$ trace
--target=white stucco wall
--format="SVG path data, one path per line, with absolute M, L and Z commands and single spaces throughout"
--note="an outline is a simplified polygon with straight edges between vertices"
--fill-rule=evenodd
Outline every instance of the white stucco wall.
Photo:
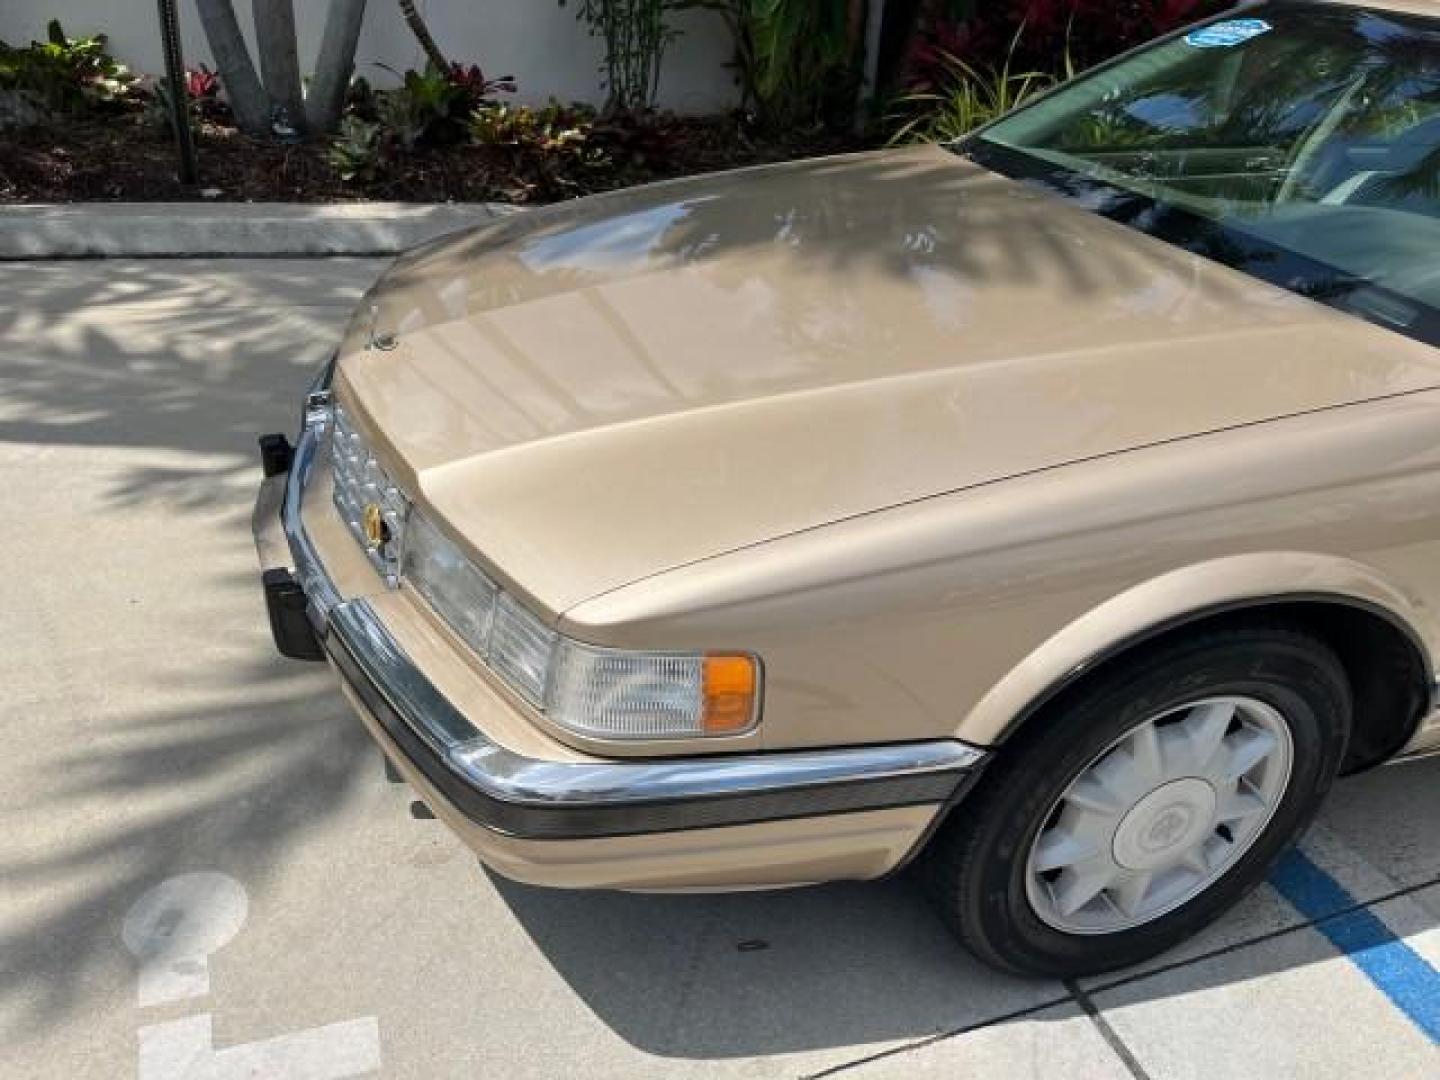
M 519 84 L 518 101 L 542 102 L 551 97 L 600 103 L 605 97 L 598 68 L 602 50 L 575 18 L 572 6 L 561 8 L 556 0 L 418 0 L 438 44 L 451 60 L 479 63 L 488 75 L 514 74 Z M 72 36 L 100 31 L 109 34 L 111 51 L 137 71 L 155 73 L 163 70 L 155 0 L 0 0 L 0 40 L 15 44 L 43 38 L 47 21 L 57 17 Z M 664 56 L 659 103 L 664 107 L 691 114 L 722 109 L 733 103 L 736 88 L 726 66 L 731 47 L 723 25 L 710 13 L 692 12 L 676 24 L 686 31 Z M 393 0 L 369 0 L 357 54 L 357 72 L 377 82 L 388 79 L 376 61 L 401 69 L 420 66 L 423 57 Z M 294 0 L 303 67 L 313 63 L 329 0 Z M 180 20 L 186 63 L 211 60 L 193 0 L 180 0 Z M 250 0 L 233 0 L 243 29 L 251 33 Z

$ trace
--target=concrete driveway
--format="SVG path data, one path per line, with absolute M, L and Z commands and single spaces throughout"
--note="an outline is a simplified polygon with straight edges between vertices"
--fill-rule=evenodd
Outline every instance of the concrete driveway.
M 1072 986 L 990 975 L 953 945 L 908 880 L 723 898 L 554 893 L 492 878 L 436 822 L 412 820 L 406 789 L 385 782 L 380 761 L 322 666 L 283 661 L 271 650 L 247 523 L 257 477 L 254 433 L 295 427 L 297 395 L 330 347 L 351 305 L 382 262 L 333 260 L 272 262 L 156 260 L 0 265 L 0 517 L 8 541 L 0 591 L 0 733 L 0 1028 L 5 1076 L 161 1080 L 244 1077 L 814 1076 L 1351 1077 L 1440 1077 L 1440 761 L 1411 763 L 1343 782 L 1300 856 L 1268 887 L 1197 942 L 1143 970 Z

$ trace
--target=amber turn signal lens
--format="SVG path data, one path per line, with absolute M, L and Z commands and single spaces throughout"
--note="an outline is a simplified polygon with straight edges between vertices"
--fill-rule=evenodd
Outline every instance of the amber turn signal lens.
M 704 658 L 704 696 L 703 729 L 706 734 L 728 734 L 742 732 L 754 723 L 757 679 L 754 659 L 749 657 L 729 655 L 711 655 Z

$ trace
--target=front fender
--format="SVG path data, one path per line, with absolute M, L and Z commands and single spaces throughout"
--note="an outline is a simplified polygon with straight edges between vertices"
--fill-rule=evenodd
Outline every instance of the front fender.
M 1345 557 L 1293 551 L 1273 551 L 1216 558 L 1167 572 L 1123 591 L 1076 618 L 1035 648 L 965 714 L 957 729 L 958 737 L 984 746 L 999 742 L 1056 693 L 1109 657 L 1145 639 L 1185 623 L 1225 610 L 1295 601 L 1322 601 L 1362 607 L 1388 619 L 1412 637 L 1428 664 L 1434 646 L 1440 639 L 1440 627 L 1422 602 L 1374 568 Z

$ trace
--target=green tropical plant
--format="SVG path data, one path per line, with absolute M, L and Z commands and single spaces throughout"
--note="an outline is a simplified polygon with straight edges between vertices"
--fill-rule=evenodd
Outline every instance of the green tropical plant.
M 58 20 L 52 20 L 47 26 L 47 40 L 16 48 L 0 43 L 0 88 L 25 100 L 40 113 L 79 113 L 121 101 L 131 96 L 135 89 L 136 78 L 106 51 L 107 39 L 103 34 L 78 38 L 68 38 Z
M 596 121 L 595 110 L 583 105 L 563 105 L 553 100 L 543 107 L 499 103 L 486 103 L 475 109 L 470 118 L 470 134 L 473 141 L 481 145 L 521 146 L 547 150 L 558 150 L 582 147 L 588 139 Z
M 476 109 L 471 118 L 470 133 L 474 144 L 502 151 L 509 155 L 509 169 L 518 189 L 531 196 L 559 198 L 585 194 L 613 184 L 619 167 L 616 156 L 602 138 L 603 125 L 594 109 L 584 105 L 564 105 L 553 100 L 543 108 L 487 102 Z
M 326 150 L 327 162 L 345 182 L 366 178 L 372 175 L 380 160 L 382 129 L 380 122 L 367 120 L 349 114 L 342 119 L 338 130 Z
M 680 34 L 670 24 L 670 15 L 677 10 L 694 5 L 685 0 L 575 0 L 576 17 L 587 24 L 591 36 L 602 38 L 604 51 L 601 68 L 607 93 L 605 112 L 634 111 L 652 108 L 657 93 L 662 59 L 666 49 Z M 567 0 L 558 0 L 561 7 L 567 6 Z
M 714 11 L 726 22 L 734 45 L 734 66 L 740 86 L 743 106 L 767 126 L 809 126 L 826 119 L 846 121 L 854 105 L 865 6 L 853 0 L 686 0 L 678 6 Z
M 403 75 L 384 65 L 380 65 L 401 79 L 401 86 L 376 94 L 376 106 L 380 123 L 402 150 L 408 152 L 421 145 L 434 147 L 454 144 L 463 140 L 471 111 L 476 102 L 470 87 L 453 79 L 450 73 L 428 63 L 424 71 L 407 70 Z
M 1063 76 L 1035 70 L 1017 71 L 1012 67 L 1024 27 L 1023 23 L 1016 32 L 998 70 L 978 68 L 949 53 L 940 54 L 941 80 L 938 89 L 901 96 L 890 119 L 899 125 L 888 140 L 893 144 L 953 141 L 1015 109 L 1074 73 L 1074 64 L 1067 49 L 1062 59 Z

